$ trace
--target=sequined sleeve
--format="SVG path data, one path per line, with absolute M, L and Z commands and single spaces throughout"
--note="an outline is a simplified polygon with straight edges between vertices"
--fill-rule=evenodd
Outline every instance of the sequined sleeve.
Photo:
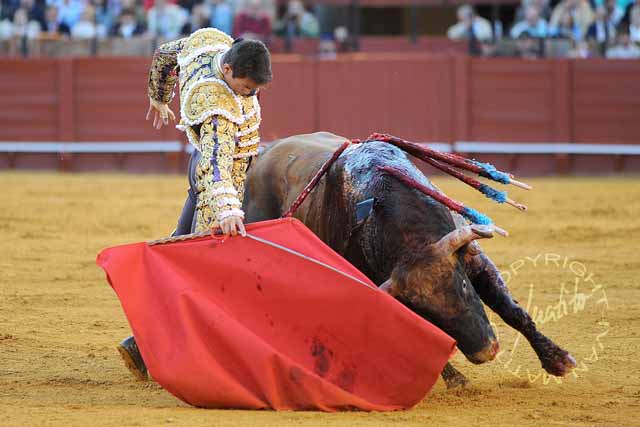
M 178 79 L 177 68 L 178 66 L 177 57 L 187 39 L 180 39 L 178 40 L 166 43 L 157 48 L 154 54 L 152 64 L 149 72 L 148 87 L 148 97 L 162 103 L 168 103 L 173 99 L 174 87 Z
M 239 126 L 237 135 L 238 145 L 234 159 L 247 158 L 257 154 L 260 141 L 259 130 L 261 119 L 260 107 L 256 96 L 241 99 L 245 119 L 241 126 Z
M 237 125 L 221 116 L 217 115 L 209 118 L 203 123 L 200 129 L 200 143 L 202 155 L 198 169 L 200 173 L 204 174 L 202 193 L 203 197 L 199 197 L 199 202 L 210 209 L 210 224 L 214 220 L 219 223 L 229 216 L 239 216 L 244 218 L 244 213 L 241 208 L 240 194 L 235 185 L 234 173 L 237 166 L 234 162 L 233 157 L 235 150 L 235 141 L 234 137 L 237 131 Z

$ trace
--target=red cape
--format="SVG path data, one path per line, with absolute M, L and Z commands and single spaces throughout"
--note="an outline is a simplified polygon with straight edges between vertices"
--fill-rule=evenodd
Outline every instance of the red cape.
M 107 273 L 108 280 L 119 297 L 143 357 L 153 378 L 168 391 L 191 405 L 212 408 L 231 408 L 316 409 L 330 411 L 342 409 L 387 410 L 410 408 L 423 399 L 433 385 L 455 347 L 454 340 L 380 290 L 363 274 L 325 244 L 298 220 L 288 218 L 251 224 L 246 227 L 249 234 L 286 247 L 313 259 L 305 258 L 251 238 L 234 237 L 226 239 L 207 237 L 156 246 L 140 243 L 106 249 L 99 254 L 97 262 Z

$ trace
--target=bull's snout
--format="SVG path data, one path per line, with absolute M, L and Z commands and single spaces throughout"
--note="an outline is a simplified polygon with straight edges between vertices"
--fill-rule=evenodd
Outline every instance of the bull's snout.
M 499 344 L 497 340 L 492 340 L 485 348 L 467 357 L 471 362 L 478 364 L 484 363 L 489 361 L 494 360 L 499 350 Z

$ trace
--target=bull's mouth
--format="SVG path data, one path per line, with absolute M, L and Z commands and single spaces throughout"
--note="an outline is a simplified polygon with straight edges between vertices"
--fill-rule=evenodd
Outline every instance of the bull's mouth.
M 494 360 L 498 353 L 499 349 L 499 344 L 497 340 L 492 340 L 485 348 L 475 353 L 471 354 L 465 354 L 466 358 L 471 362 L 475 364 L 480 364 L 488 362 Z

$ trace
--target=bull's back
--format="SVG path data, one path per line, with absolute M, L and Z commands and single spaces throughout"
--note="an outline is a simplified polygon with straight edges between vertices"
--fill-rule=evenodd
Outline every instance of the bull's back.
M 247 177 L 245 210 L 248 222 L 276 218 L 289 207 L 321 166 L 346 139 L 337 135 L 326 132 L 315 133 L 291 136 L 274 142 L 253 161 Z M 321 193 L 324 185 L 320 184 L 314 193 Z M 300 213 L 306 212 L 306 206 L 302 205 Z

